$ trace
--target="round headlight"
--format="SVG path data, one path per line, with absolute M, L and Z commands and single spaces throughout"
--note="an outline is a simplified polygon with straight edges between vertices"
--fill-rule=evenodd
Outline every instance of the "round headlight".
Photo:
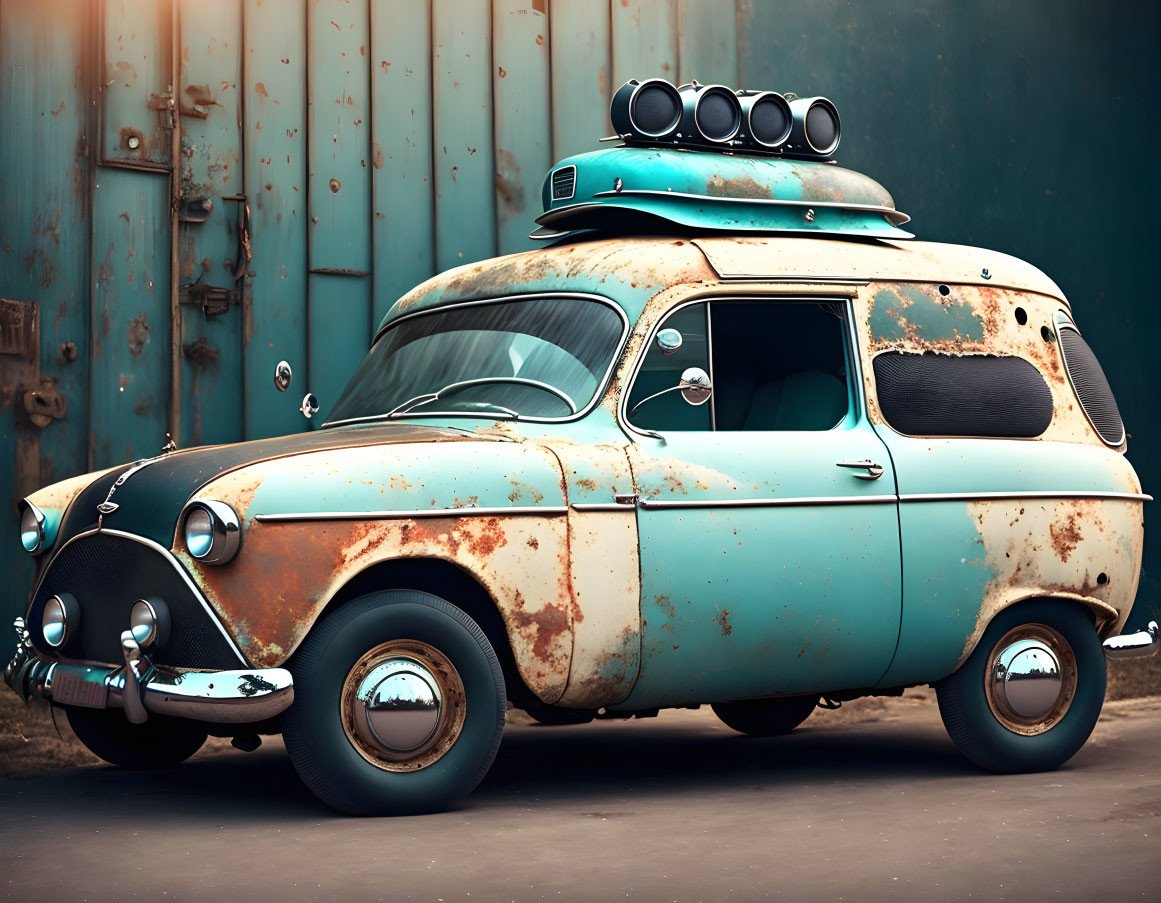
M 211 500 L 199 500 L 189 505 L 184 520 L 184 538 L 187 549 L 192 557 L 206 563 L 223 564 L 232 559 L 237 552 L 241 541 L 240 521 L 231 507 L 223 502 Z
M 29 502 L 24 501 L 22 505 L 23 510 L 21 515 L 20 526 L 21 541 L 24 548 L 27 552 L 34 554 L 42 549 L 45 537 L 45 525 L 46 519 L 43 513 Z
M 168 609 L 164 601 L 158 598 L 138 599 L 132 606 L 130 614 L 130 630 L 141 647 L 159 649 L 165 646 L 170 633 L 170 619 Z
M 80 609 L 74 598 L 68 594 L 57 594 L 49 598 L 45 605 L 42 617 L 42 632 L 45 642 L 53 648 L 60 648 L 79 629 L 80 617 Z

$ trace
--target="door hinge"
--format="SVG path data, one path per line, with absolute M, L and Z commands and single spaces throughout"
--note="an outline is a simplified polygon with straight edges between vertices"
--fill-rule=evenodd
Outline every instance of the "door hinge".
M 200 306 L 204 315 L 208 318 L 218 316 L 227 312 L 234 305 L 242 304 L 243 288 L 225 288 L 204 283 L 200 281 L 190 284 L 182 284 L 179 288 L 179 303 Z

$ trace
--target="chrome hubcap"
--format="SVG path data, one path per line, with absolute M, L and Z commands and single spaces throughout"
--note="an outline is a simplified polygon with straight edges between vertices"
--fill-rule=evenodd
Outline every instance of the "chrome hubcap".
M 1074 655 L 1066 640 L 1056 631 L 1045 625 L 1028 623 L 1010 631 L 993 647 L 985 680 L 989 705 L 997 720 L 1008 730 L 1023 735 L 1033 735 L 1045 732 L 1061 720 L 1067 711 L 1075 694 L 1077 682 L 1077 673 Z
M 465 716 L 463 683 L 453 665 L 440 651 L 421 641 L 395 640 L 376 647 L 361 657 L 349 673 L 344 683 L 341 705 L 344 728 L 351 743 L 362 756 L 377 767 L 393 771 L 417 770 L 435 762 L 449 750 L 461 732 Z

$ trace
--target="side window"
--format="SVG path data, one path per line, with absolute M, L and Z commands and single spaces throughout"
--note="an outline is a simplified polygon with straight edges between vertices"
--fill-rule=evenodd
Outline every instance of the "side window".
M 641 403 L 651 396 L 678 385 L 682 374 L 687 368 L 696 367 L 709 371 L 709 360 L 705 303 L 698 303 L 679 309 L 668 316 L 654 335 L 632 387 L 626 410 L 629 422 L 638 428 L 659 431 L 707 431 L 711 429 L 710 403 L 693 407 L 683 399 L 680 392 L 672 391 Z M 680 345 L 674 350 L 660 345 L 657 338 L 667 338 L 673 344 L 673 334 L 668 330 L 674 330 L 680 337 Z M 633 414 L 633 409 L 640 403 L 641 407 Z
M 837 303 L 782 301 L 713 302 L 710 313 L 713 353 L 713 400 L 717 431 L 819 431 L 833 429 L 853 414 L 848 379 L 847 342 L 844 305 Z

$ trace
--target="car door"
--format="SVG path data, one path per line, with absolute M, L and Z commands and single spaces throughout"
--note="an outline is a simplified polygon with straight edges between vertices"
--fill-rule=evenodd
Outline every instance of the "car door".
M 630 453 L 636 488 L 641 571 L 642 657 L 640 677 L 620 709 L 870 687 L 886 672 L 897 644 L 901 603 L 898 510 L 890 455 L 866 419 L 847 299 L 766 299 L 697 300 L 669 313 L 651 335 L 620 413 L 633 441 Z M 703 370 L 712 387 L 704 404 L 692 405 L 674 388 L 691 367 Z

